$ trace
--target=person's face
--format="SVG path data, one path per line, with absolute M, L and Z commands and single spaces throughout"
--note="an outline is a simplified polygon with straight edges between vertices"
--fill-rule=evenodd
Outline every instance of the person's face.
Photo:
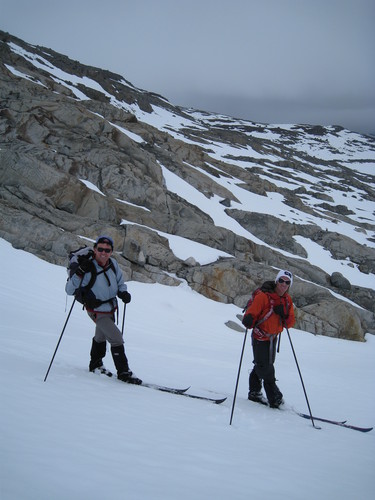
M 97 244 L 97 245 L 94 249 L 94 256 L 99 265 L 104 266 L 106 265 L 109 259 L 112 254 L 112 249 L 110 245 L 107 243 L 101 242 Z
M 286 276 L 282 276 L 277 281 L 275 290 L 276 292 L 279 296 L 283 296 L 285 292 L 289 289 L 290 283 L 290 278 L 289 278 Z

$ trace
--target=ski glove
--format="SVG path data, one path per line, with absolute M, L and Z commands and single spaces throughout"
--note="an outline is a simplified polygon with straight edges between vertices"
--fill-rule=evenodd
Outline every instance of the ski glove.
M 125 304 L 130 303 L 131 299 L 131 296 L 129 292 L 125 291 L 119 291 L 117 295 Z
M 242 320 L 242 324 L 248 329 L 252 327 L 253 323 L 253 318 L 251 314 L 248 314 L 244 316 Z
M 87 272 L 91 270 L 91 264 L 92 266 L 91 258 L 86 256 L 79 256 L 78 259 L 78 267 L 76 271 L 76 275 L 82 276 Z
M 285 315 L 284 308 L 282 304 L 281 304 L 274 306 L 273 311 L 283 319 L 285 319 Z

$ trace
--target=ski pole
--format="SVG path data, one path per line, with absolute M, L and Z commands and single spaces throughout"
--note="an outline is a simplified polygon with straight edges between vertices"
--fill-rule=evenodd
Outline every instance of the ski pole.
M 279 335 L 277 349 L 277 353 L 281 352 L 280 351 L 281 336 L 281 332 Z
M 126 304 L 124 303 L 123 313 L 122 326 L 122 336 L 123 338 L 124 330 L 125 316 L 126 308 Z
M 125 317 L 126 307 L 126 303 L 124 303 L 123 317 L 122 324 L 122 336 L 123 338 L 124 330 Z M 124 252 L 126 239 L 126 226 L 124 226 L 125 231 L 124 236 L 123 248 L 122 252 Z
M 317 426 L 316 427 L 314 420 L 307 395 L 305 387 L 302 376 L 297 359 L 293 345 L 289 331 L 284 319 L 284 326 L 287 332 L 291 347 L 298 371 L 299 375 L 302 385 L 305 397 L 309 412 L 311 421 L 314 428 L 319 429 L 321 428 Z
M 237 377 L 234 395 L 233 399 L 232 410 L 231 408 L 230 426 L 232 423 L 233 416 L 235 404 L 237 392 L 239 381 L 241 368 L 242 362 L 245 346 L 247 335 L 248 329 L 246 328 L 243 344 L 241 354 L 240 360 Z
M 53 355 L 49 366 L 45 376 L 44 381 L 45 382 L 47 378 L 52 365 L 56 354 L 63 335 L 69 319 L 75 303 L 76 302 L 76 298 L 75 297 L 71 307 L 66 320 L 59 339 Z

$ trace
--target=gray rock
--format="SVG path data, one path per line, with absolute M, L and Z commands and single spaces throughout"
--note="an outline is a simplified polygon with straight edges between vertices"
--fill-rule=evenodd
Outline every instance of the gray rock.
M 227 327 L 237 332 L 241 332 L 241 333 L 245 332 L 245 328 L 237 323 L 231 320 L 230 320 L 225 323 L 225 324 Z
M 334 259 L 346 259 L 365 273 L 375 273 L 375 250 L 335 231 L 325 231 L 315 223 L 299 224 L 298 213 L 344 222 L 372 241 L 375 230 L 374 221 L 354 216 L 345 205 L 335 205 L 329 188 L 342 190 L 349 196 L 355 196 L 354 189 L 370 202 L 375 199 L 374 176 L 360 175 L 336 160 L 323 161 L 320 154 L 301 153 L 301 144 L 341 132 L 340 128 L 298 126 L 289 129 L 272 127 L 272 134 L 278 134 L 278 140 L 269 139 L 266 125 L 235 121 L 207 114 L 208 119 L 193 121 L 188 111 L 171 105 L 166 99 L 123 83 L 123 77 L 103 70 L 82 65 L 46 48 L 31 46 L 0 31 L 1 78 L 0 145 L 0 235 L 15 246 L 50 262 L 65 266 L 68 252 L 106 232 L 114 239 L 118 258 L 126 280 L 177 286 L 184 280 L 195 290 L 211 299 L 243 308 L 252 291 L 266 280 L 274 278 L 278 268 L 289 268 L 295 277 L 291 293 L 296 306 L 296 327 L 317 334 L 362 341 L 366 332 L 375 333 L 375 289 L 353 286 L 339 273 L 328 274 L 308 262 L 305 248 L 295 240 L 296 236 L 306 237 L 330 252 Z M 82 85 L 78 89 L 90 98 L 79 102 L 72 90 L 9 49 L 7 41 L 12 41 L 68 73 L 94 80 L 117 100 L 138 106 L 146 113 L 152 113 L 155 105 L 185 121 L 184 129 L 167 133 L 137 119 L 134 114 L 112 104 L 104 93 Z M 178 194 L 168 190 L 161 165 L 216 204 L 250 233 L 248 238 L 216 225 L 210 215 L 188 201 L 182 192 Z M 267 203 L 269 192 L 282 197 L 291 209 L 291 219 L 285 220 L 259 212 L 259 207 L 241 206 L 231 191 L 220 182 L 223 178 L 258 196 Z M 225 252 L 233 256 L 207 265 L 200 265 L 194 255 L 183 261 L 174 254 L 167 239 L 160 232 L 177 235 Z M 210 153 L 218 144 L 243 147 L 244 156 L 227 156 L 224 163 Z M 317 182 L 291 190 L 281 187 L 279 183 L 299 183 L 307 175 Z M 370 151 L 368 162 L 372 162 L 375 143 L 371 138 L 361 138 L 360 150 Z M 5 64 L 43 84 L 41 85 L 14 75 Z M 137 142 L 119 129 L 125 129 L 143 139 Z M 237 329 L 242 327 L 229 320 L 226 326 Z M 318 151 L 322 142 L 313 142 Z M 252 234 L 262 241 L 255 243 Z
M 338 272 L 334 272 L 330 277 L 330 283 L 336 288 L 345 290 L 349 290 L 351 289 L 351 285 L 348 279 L 345 278 L 342 274 Z

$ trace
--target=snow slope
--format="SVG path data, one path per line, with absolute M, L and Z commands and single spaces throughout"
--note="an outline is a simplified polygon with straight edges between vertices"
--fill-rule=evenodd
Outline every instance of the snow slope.
M 295 415 L 290 408 L 307 412 L 306 402 L 287 335 L 283 333 L 276 366 L 277 376 L 286 401 L 286 410 L 271 410 L 247 401 L 247 378 L 252 359 L 250 341 L 246 346 L 233 422 L 229 425 L 232 400 L 244 335 L 227 328 L 225 322 L 235 319 L 240 310 L 234 306 L 213 302 L 192 291 L 183 282 L 178 288 L 132 282 L 127 283 L 133 298 L 126 311 L 124 338 L 132 370 L 144 380 L 181 387 L 191 385 L 190 393 L 229 396 L 221 406 L 129 385 L 87 372 L 93 325 L 79 305 L 74 306 L 47 381 L 43 380 L 72 303 L 63 291 L 67 273 L 64 268 L 47 263 L 0 240 L 0 254 L 3 262 L 0 285 L 0 355 L 1 397 L 0 500 L 65 500 L 100 499 L 154 500 L 259 499 L 370 499 L 374 495 L 375 431 L 365 434 L 323 423 L 321 431 L 314 429 L 310 422 Z M 345 419 L 358 425 L 373 426 L 375 422 L 375 366 L 375 337 L 367 335 L 365 344 L 317 336 L 291 328 L 290 333 L 304 380 L 311 407 L 315 415 L 336 419 Z M 112 359 L 107 355 L 106 366 L 113 369 Z

